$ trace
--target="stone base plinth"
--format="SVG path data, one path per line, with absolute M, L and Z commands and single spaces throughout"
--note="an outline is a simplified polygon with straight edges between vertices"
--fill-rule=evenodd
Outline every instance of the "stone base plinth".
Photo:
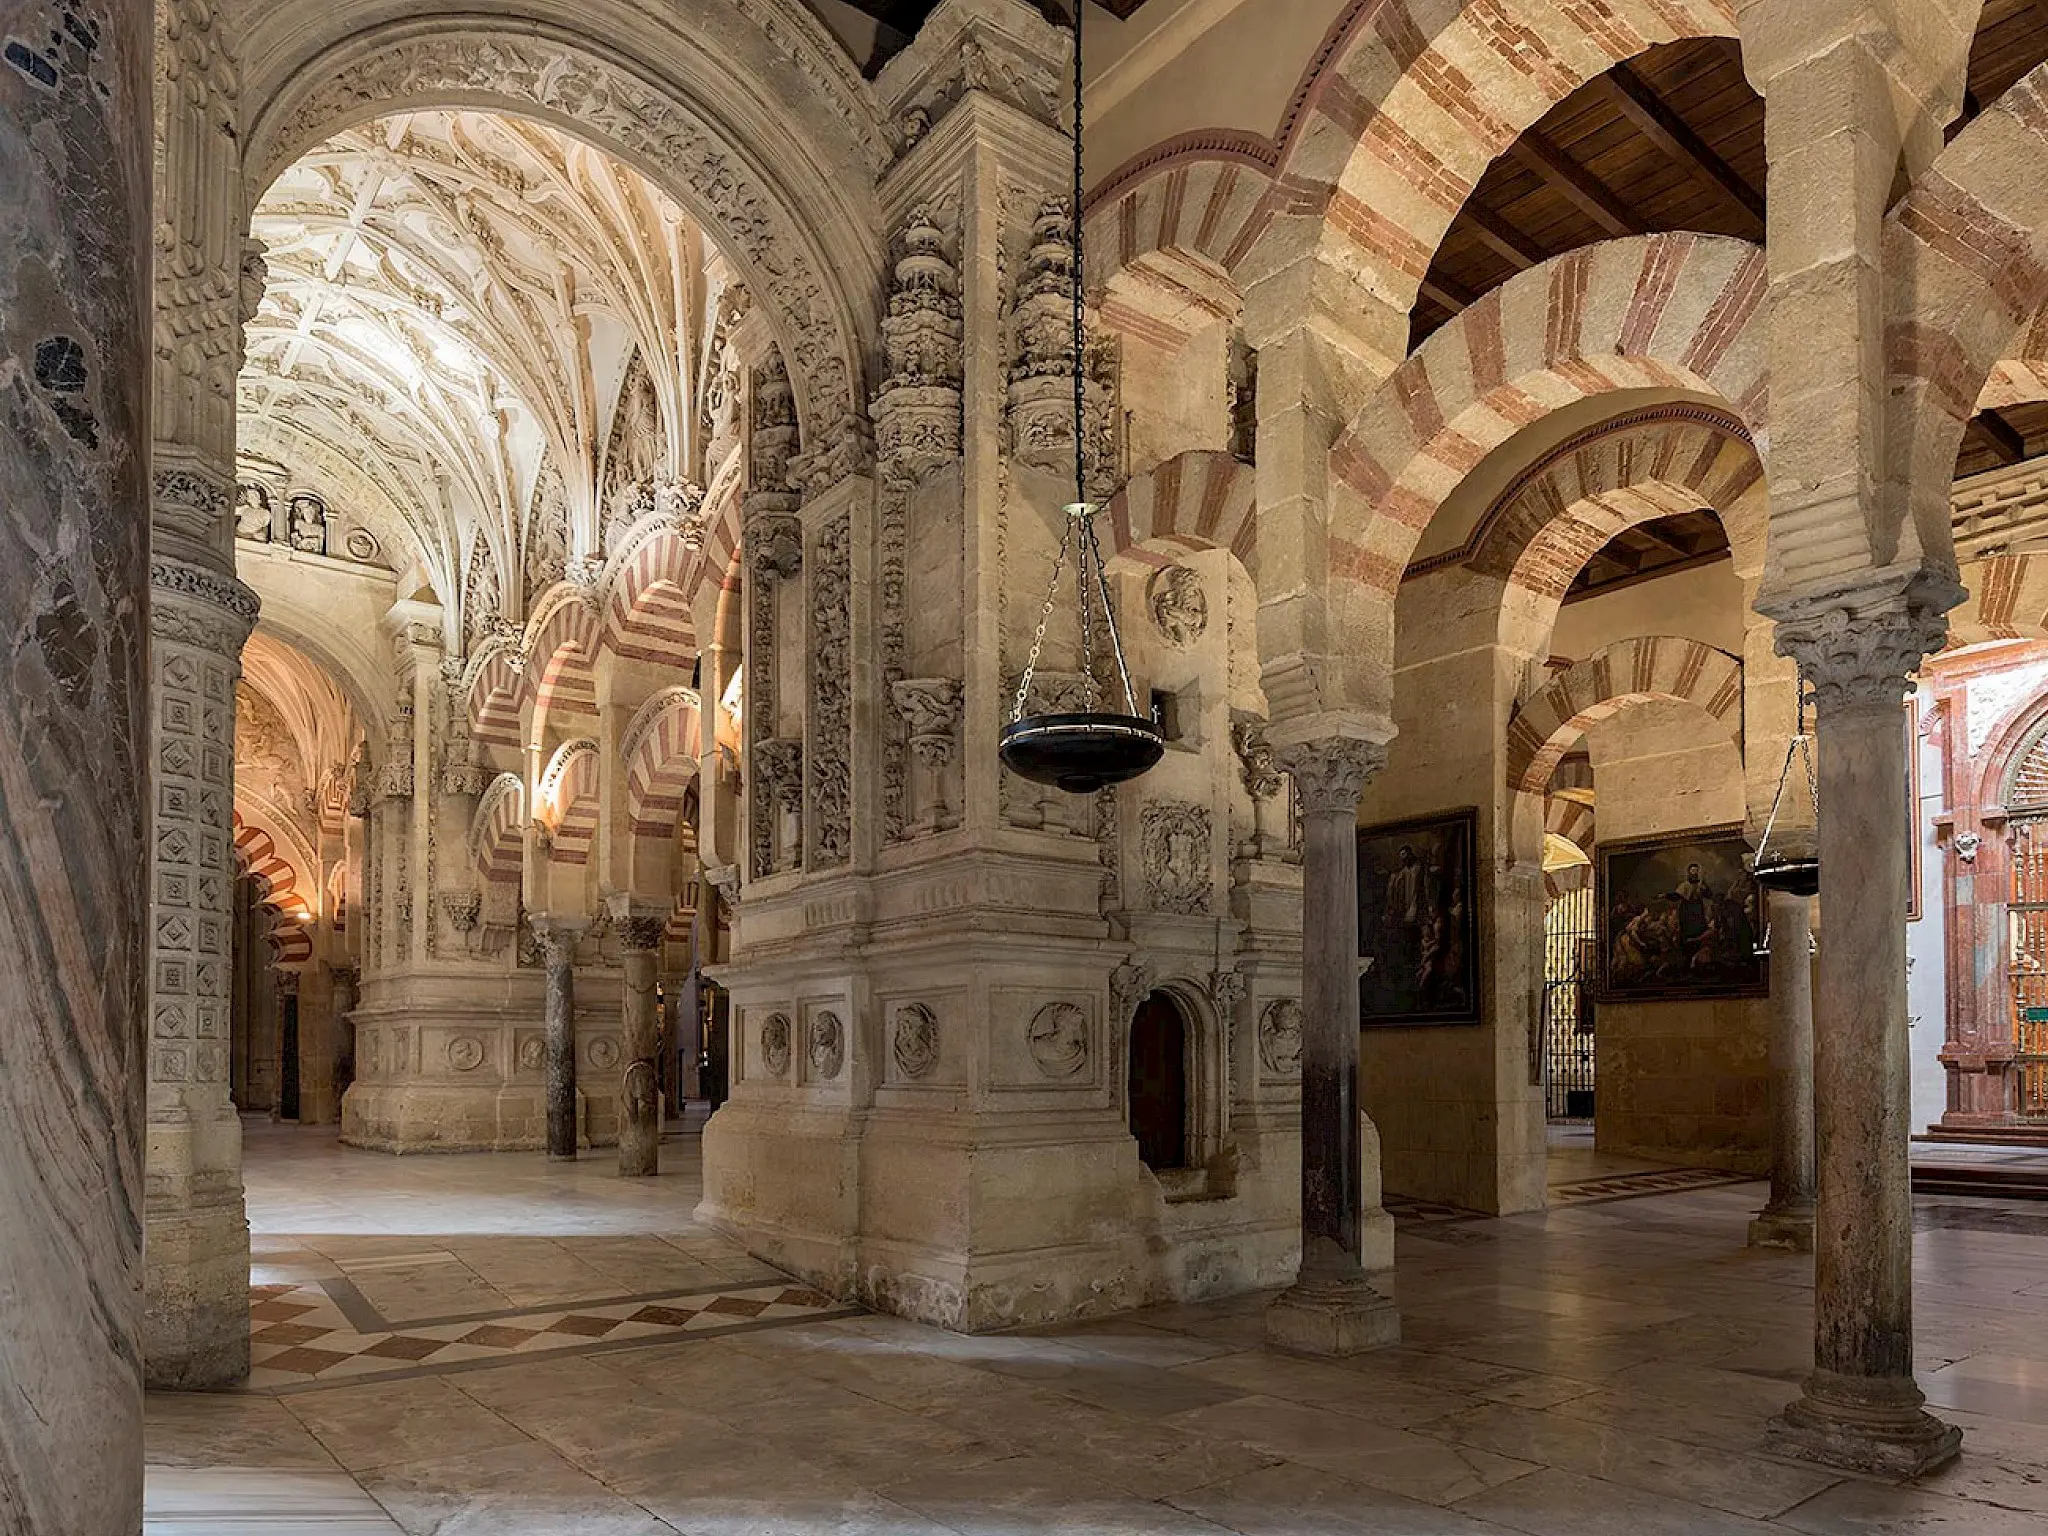
M 1962 1431 L 1924 1411 L 1918 1386 L 1911 1380 L 1846 1378 L 1818 1371 L 1807 1382 L 1805 1394 L 1769 1423 L 1765 1439 L 1772 1452 L 1856 1472 L 1898 1479 L 1915 1478 L 1943 1466 L 1959 1455 Z
M 545 1148 L 545 1099 L 539 1085 L 502 1087 L 487 1083 L 471 1087 L 399 1082 L 358 1083 L 352 1086 L 342 1101 L 342 1140 L 346 1145 L 393 1153 L 537 1150 Z M 579 1094 L 579 1146 L 607 1146 L 616 1141 L 615 1096 Z
M 1345 1283 L 1300 1283 L 1283 1294 L 1266 1311 L 1266 1338 L 1270 1346 L 1292 1353 L 1328 1357 L 1345 1357 L 1400 1342 L 1399 1311 L 1393 1300 L 1362 1279 Z
M 1810 1207 L 1803 1210 L 1762 1211 L 1751 1221 L 1748 1231 L 1748 1246 L 1811 1253 L 1814 1249 L 1814 1210 Z
M 176 1212 L 148 1212 L 142 1337 L 145 1383 L 153 1389 L 190 1391 L 235 1387 L 244 1381 L 250 1370 L 248 1295 L 250 1250 L 247 1224 L 238 1190 L 232 1202 Z

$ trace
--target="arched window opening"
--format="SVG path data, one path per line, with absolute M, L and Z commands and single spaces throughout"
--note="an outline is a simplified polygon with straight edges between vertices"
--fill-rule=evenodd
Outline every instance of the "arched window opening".
M 1188 1059 L 1188 1026 L 1180 1008 L 1167 993 L 1154 991 L 1135 1011 L 1130 1030 L 1128 1089 L 1128 1122 L 1144 1163 L 1154 1171 L 1189 1166 Z

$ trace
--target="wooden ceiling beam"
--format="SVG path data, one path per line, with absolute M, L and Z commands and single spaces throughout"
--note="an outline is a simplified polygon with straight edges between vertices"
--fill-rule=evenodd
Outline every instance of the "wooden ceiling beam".
M 1462 215 L 1471 225 L 1474 234 L 1489 248 L 1519 270 L 1527 270 L 1549 259 L 1552 253 L 1507 222 L 1500 214 L 1478 201 L 1476 196 L 1466 202 Z
M 2014 465 L 2029 457 L 2025 437 L 2003 418 L 1995 408 L 1988 408 L 1976 415 L 1971 423 L 1985 440 L 2002 465 Z
M 1663 525 L 1664 519 L 1637 525 L 1630 531 L 1682 558 L 1688 559 L 1700 552 L 1692 541 L 1682 537 Z
M 1670 159 L 1706 183 L 1737 213 L 1746 216 L 1755 239 L 1764 237 L 1764 197 L 1726 161 L 1704 142 L 1649 84 L 1623 62 L 1602 77 L 1606 90 L 1623 115 Z
M 1631 208 L 1587 169 L 1574 160 L 1544 134 L 1532 129 L 1525 131 L 1510 149 L 1515 158 L 1549 183 L 1611 236 L 1631 236 L 1647 233 L 1647 227 Z
M 1476 301 L 1478 295 L 1447 277 L 1432 271 L 1422 280 L 1421 295 L 1452 315 L 1456 315 Z

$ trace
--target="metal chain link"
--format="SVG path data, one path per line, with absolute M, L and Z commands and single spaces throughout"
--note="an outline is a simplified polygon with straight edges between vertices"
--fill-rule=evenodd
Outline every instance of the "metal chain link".
M 1023 718 L 1028 696 L 1040 657 L 1049 621 L 1059 588 L 1059 580 L 1073 532 L 1072 520 L 1062 539 L 1025 667 L 1019 682 L 1010 723 L 1015 724 Z

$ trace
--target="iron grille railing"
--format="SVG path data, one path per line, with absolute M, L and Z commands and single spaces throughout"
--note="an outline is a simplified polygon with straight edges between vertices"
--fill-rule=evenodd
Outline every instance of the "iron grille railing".
M 1590 1119 L 1594 1112 L 1596 1058 L 1592 974 L 1597 940 L 1592 889 L 1586 888 L 1561 893 L 1547 908 L 1545 924 L 1545 966 L 1543 996 L 1543 1072 L 1547 1116 L 1552 1119 Z

